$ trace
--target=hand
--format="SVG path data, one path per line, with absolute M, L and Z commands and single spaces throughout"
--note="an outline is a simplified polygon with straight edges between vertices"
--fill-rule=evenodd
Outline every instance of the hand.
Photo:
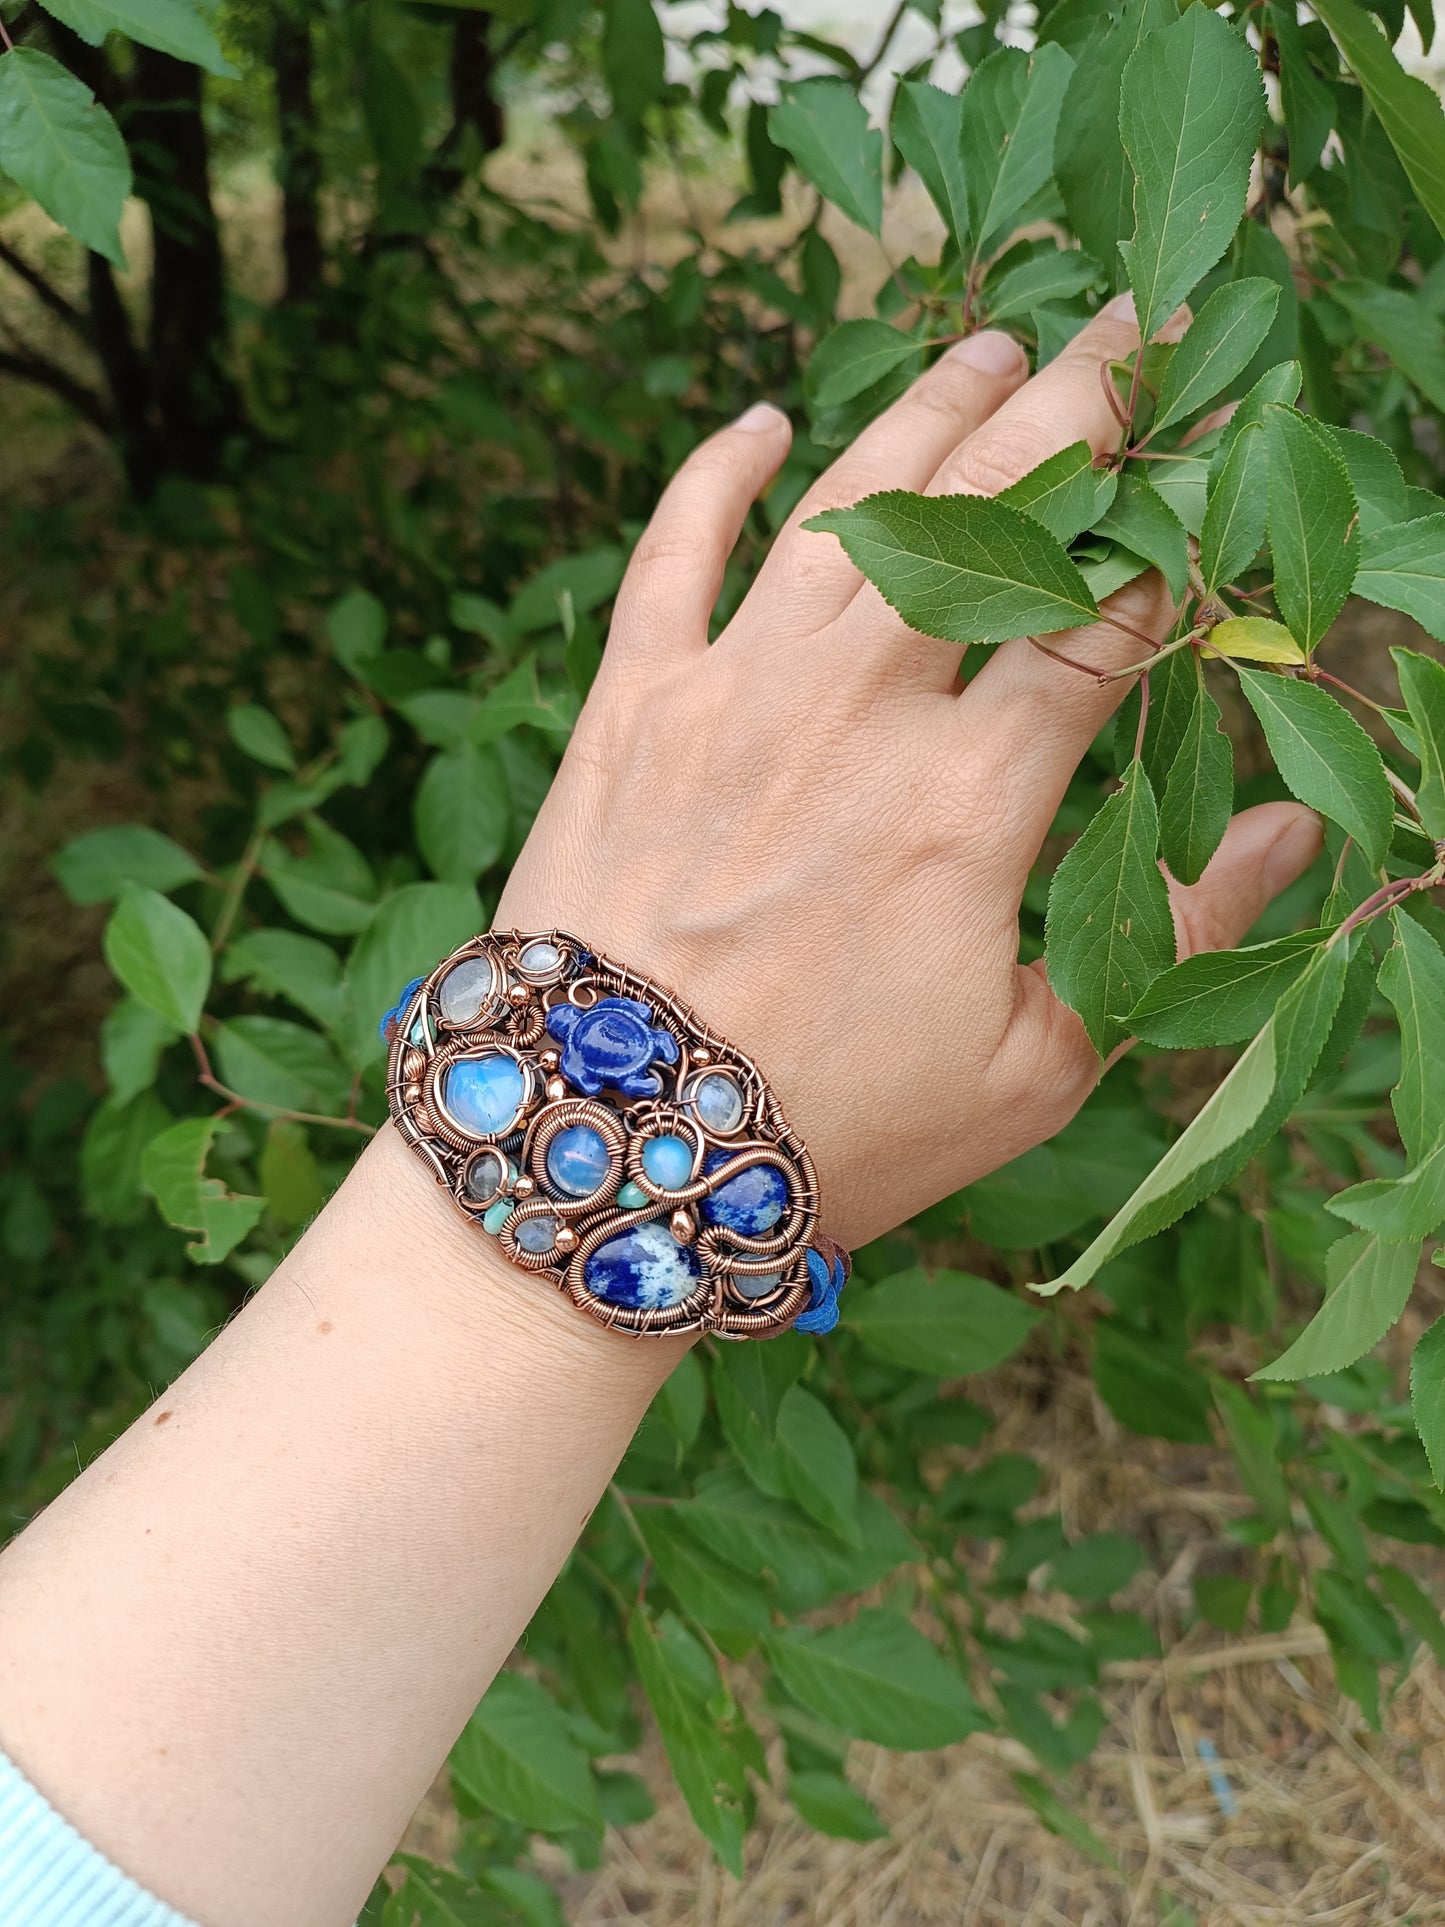
M 803 530 L 808 516 L 884 488 L 993 494 L 1079 438 L 1103 453 L 1118 440 L 1099 370 L 1139 345 L 1127 297 L 1098 316 L 1053 363 L 1029 381 L 1022 351 L 1004 334 L 976 334 L 945 355 L 829 469 L 788 520 L 737 615 L 710 647 L 707 622 L 751 502 L 785 458 L 789 426 L 780 411 L 759 405 L 697 449 L 668 488 L 623 581 L 602 669 L 543 810 L 502 897 L 497 923 L 527 929 L 563 926 L 667 985 L 756 1060 L 818 1161 L 826 1231 L 848 1246 L 862 1243 L 1060 1130 L 1094 1087 L 1100 1067 L 1079 1020 L 1051 994 L 1041 965 L 1018 965 L 1018 912 L 1026 880 L 1074 769 L 1129 684 L 1098 685 L 1019 640 L 1004 645 L 961 689 L 958 648 L 913 633 L 846 559 L 835 537 Z M 1171 889 L 1181 954 L 1233 944 L 1320 850 L 1318 819 L 1299 806 L 1274 802 L 1239 814 L 1199 883 Z M 1049 642 L 1093 666 L 1119 669 L 1140 656 L 1139 640 L 1105 622 Z M 1172 616 L 1162 581 L 1151 573 L 1103 605 L 1135 629 L 1162 637 Z

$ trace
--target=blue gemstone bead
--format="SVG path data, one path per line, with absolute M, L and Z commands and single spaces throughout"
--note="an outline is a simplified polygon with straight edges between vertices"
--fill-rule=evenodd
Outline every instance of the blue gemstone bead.
M 710 1223 L 727 1227 L 749 1237 L 760 1237 L 778 1222 L 788 1204 L 788 1187 L 781 1171 L 771 1164 L 756 1166 L 727 1181 L 701 1203 L 702 1213 Z M 704 1169 L 710 1173 L 728 1161 L 736 1153 L 718 1149 L 706 1159 Z
M 500 1053 L 492 1052 L 456 1060 L 445 1072 L 442 1096 L 446 1109 L 461 1128 L 480 1137 L 494 1136 L 509 1129 L 526 1095 L 526 1079 L 516 1060 Z
M 523 1220 L 516 1229 L 515 1240 L 519 1248 L 532 1254 L 543 1254 L 553 1250 L 556 1236 L 556 1220 L 549 1216 L 538 1216 Z
M 644 1143 L 641 1160 L 644 1172 L 654 1184 L 669 1190 L 679 1189 L 688 1183 L 692 1174 L 693 1152 L 691 1145 L 679 1136 L 669 1134 L 649 1138 Z
M 577 1198 L 589 1196 L 603 1184 L 608 1172 L 608 1147 L 600 1132 L 591 1126 L 582 1124 L 560 1131 L 549 1144 L 546 1155 L 547 1176 L 556 1189 L 568 1196 Z
M 744 1107 L 742 1094 L 735 1080 L 727 1073 L 712 1073 L 700 1079 L 694 1087 L 692 1095 L 693 1105 L 699 1119 L 707 1129 L 725 1134 L 735 1130 L 742 1120 Z
M 678 1245 L 665 1225 L 654 1221 L 642 1224 L 607 1241 L 589 1256 L 583 1268 L 583 1283 L 593 1295 L 615 1305 L 632 1309 L 662 1309 L 678 1304 L 694 1290 L 701 1275 L 699 1261 L 691 1248 Z

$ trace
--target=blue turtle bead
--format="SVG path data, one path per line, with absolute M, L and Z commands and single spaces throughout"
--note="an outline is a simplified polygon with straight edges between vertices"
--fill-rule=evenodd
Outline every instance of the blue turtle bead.
M 594 1096 L 609 1085 L 628 1097 L 657 1096 L 662 1087 L 653 1063 L 676 1063 L 680 1047 L 670 1031 L 653 1024 L 651 1008 L 635 999 L 606 997 L 584 1010 L 569 1004 L 555 1005 L 548 1014 L 547 1027 L 551 1036 L 561 1044 L 561 1073 L 568 1083 L 586 1096 Z
M 701 1202 L 701 1210 L 708 1222 L 728 1228 L 750 1237 L 762 1236 L 778 1222 L 788 1205 L 788 1187 L 782 1172 L 773 1164 L 760 1164 L 727 1181 Z M 737 1153 L 721 1149 L 709 1154 L 703 1167 L 709 1174 L 729 1161 Z
M 680 1303 L 694 1290 L 701 1275 L 699 1260 L 692 1248 L 678 1245 L 666 1225 L 652 1221 L 637 1225 L 605 1242 L 586 1259 L 583 1268 L 583 1284 L 594 1296 L 626 1309 L 664 1309 Z

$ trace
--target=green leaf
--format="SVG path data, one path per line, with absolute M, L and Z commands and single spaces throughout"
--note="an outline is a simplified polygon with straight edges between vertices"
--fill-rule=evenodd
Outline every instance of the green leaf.
M 1392 835 L 1394 804 L 1379 751 L 1361 726 L 1317 684 L 1237 666 L 1241 686 L 1260 724 L 1282 779 L 1299 800 L 1329 817 L 1354 837 L 1372 871 L 1382 863 Z
M 1063 48 L 1051 42 L 1028 52 L 1016 47 L 999 47 L 975 69 L 961 98 L 961 157 L 970 217 L 969 228 L 975 258 L 986 258 L 1012 232 L 1022 211 L 1052 176 L 1055 134 L 1064 93 L 1074 64 Z
M 969 216 L 961 149 L 961 106 L 959 96 L 922 81 L 903 80 L 895 95 L 889 131 L 900 154 L 922 181 L 960 252 L 967 246 Z
M 1127 470 L 1120 476 L 1118 490 L 1110 507 L 1094 525 L 1095 533 L 1113 540 L 1152 563 L 1162 574 L 1176 603 L 1183 597 L 1188 579 L 1188 542 L 1184 524 L 1148 479 Z
M 885 377 L 907 367 L 911 375 L 922 370 L 922 344 L 889 323 L 871 319 L 847 320 L 825 335 L 812 354 L 804 382 L 811 405 L 816 409 L 835 408 L 859 395 Z
M 790 1612 L 806 1611 L 841 1593 L 857 1592 L 879 1582 L 899 1565 L 918 1557 L 918 1550 L 886 1505 L 865 1487 L 858 1492 L 858 1516 L 862 1544 L 853 1547 L 779 1496 L 766 1494 L 734 1467 L 703 1475 L 694 1499 L 673 1506 L 673 1516 L 712 1552 L 755 1580 L 776 1584 L 779 1605 Z
M 1445 236 L 1445 113 L 1434 90 L 1421 79 L 1405 72 L 1370 14 L 1351 0 L 1320 0 L 1313 10 L 1325 23 L 1386 133 L 1423 207 L 1439 232 Z
M 231 707 L 226 714 L 227 730 L 233 742 L 251 759 L 265 766 L 287 772 L 296 770 L 296 758 L 280 722 L 270 711 L 259 705 L 245 704 Z
M 861 1545 L 861 1531 L 857 1514 L 857 1472 L 851 1442 L 821 1400 L 796 1384 L 785 1394 L 778 1412 L 776 1443 L 778 1468 L 786 1495 L 808 1514 L 850 1545 Z
M 216 1028 L 215 1046 L 222 1081 L 249 1101 L 278 1109 L 343 1114 L 351 1079 L 325 1039 L 315 1029 L 265 1015 L 241 1015 L 227 1020 Z
M 1398 1179 L 1377 1177 L 1352 1186 L 1327 1199 L 1325 1209 L 1366 1231 L 1374 1232 L 1384 1239 L 1418 1241 L 1431 1235 L 1445 1222 L 1445 1142 L 1441 1143 Z
M 1364 599 L 1409 615 L 1438 640 L 1445 641 L 1445 514 L 1437 514 L 1365 534 L 1353 591 Z
M 1346 1234 L 1329 1247 L 1326 1256 L 1327 1297 L 1303 1332 L 1276 1361 L 1251 1375 L 1261 1380 L 1293 1380 L 1323 1376 L 1347 1368 L 1372 1349 L 1398 1320 L 1413 1288 L 1419 1260 L 1419 1241 L 1388 1241 L 1363 1230 Z
M 654 1628 L 640 1609 L 633 1610 L 628 1623 L 628 1642 L 678 1785 L 695 1822 L 736 1877 L 741 1877 L 746 1775 L 743 1762 L 722 1731 L 714 1706 L 724 1691 L 712 1660 L 679 1623 L 667 1618 Z
M 789 1799 L 803 1822 L 816 1831 L 831 1837 L 862 1841 L 887 1837 L 888 1829 L 871 1804 L 839 1774 L 814 1770 L 790 1773 L 787 1789 Z
M 1105 1867 L 1118 1865 L 1110 1848 L 1077 1812 L 1036 1775 L 1015 1771 L 1010 1777 L 1014 1785 L 1047 1830 L 1068 1842 L 1086 1857 Z
M 1091 1281 L 1102 1266 L 1121 1251 L 1173 1223 L 1185 1211 L 1228 1181 L 1282 1125 L 1303 1093 L 1328 1036 L 1342 998 L 1351 944 L 1338 940 L 1319 949 L 1296 984 L 1284 993 L 1267 1023 L 1197 1115 L 1105 1229 L 1058 1279 L 1034 1288 L 1049 1296 L 1066 1286 L 1075 1290 Z
M 661 1506 L 638 1506 L 635 1516 L 649 1553 L 661 1577 L 684 1612 L 702 1626 L 716 1632 L 765 1633 L 772 1623 L 767 1598 L 755 1581 L 747 1579 L 706 1549 L 692 1530 Z
M 1137 1540 L 1118 1533 L 1097 1533 L 1084 1536 L 1071 1544 L 1051 1561 L 1051 1582 L 1054 1587 L 1082 1599 L 1103 1600 L 1122 1590 L 1144 1565 L 1144 1556 Z
M 1288 184 L 1292 189 L 1316 169 L 1334 124 L 1336 110 L 1333 93 L 1311 68 L 1294 0 L 1283 0 L 1283 4 L 1269 4 L 1266 16 L 1278 49 L 1281 105 L 1288 135 L 1289 153 Z
M 1067 545 L 1093 524 L 1112 502 L 1117 488 L 1117 476 L 1094 468 L 1093 452 L 1087 442 L 1079 441 L 1051 456 L 1001 493 L 998 499 L 1038 520 L 1061 543 Z
M 260 1219 L 266 1206 L 264 1198 L 230 1193 L 220 1179 L 205 1176 L 205 1166 L 220 1120 L 214 1116 L 184 1119 L 152 1138 L 141 1157 L 142 1180 L 168 1224 L 199 1234 L 186 1248 L 193 1263 L 211 1265 L 223 1262 Z
M 1330 281 L 1330 296 L 1342 305 L 1362 335 L 1377 346 L 1437 408 L 1445 409 L 1445 348 L 1439 318 L 1418 290 L 1409 292 L 1370 281 Z
M 637 122 L 645 109 L 661 96 L 665 87 L 665 39 L 651 0 L 606 0 L 602 38 L 602 67 L 616 113 L 626 121 Z
M 843 1300 L 843 1322 L 875 1353 L 909 1369 L 939 1376 L 960 1376 L 991 1370 L 1019 1348 L 1038 1319 L 1033 1309 L 1000 1287 L 960 1272 L 943 1271 L 932 1281 L 917 1267 L 896 1275 Z
M 439 882 L 405 885 L 381 905 L 353 949 L 343 977 L 352 1060 L 362 1066 L 384 1055 L 377 1028 L 380 1016 L 412 977 L 430 970 L 438 960 L 486 927 L 476 890 L 469 885 Z
M 1354 582 L 1360 547 L 1357 508 L 1349 476 L 1331 441 L 1318 427 L 1292 409 L 1276 405 L 1267 410 L 1265 423 L 1269 472 L 1268 526 L 1275 572 L 1274 594 L 1285 623 L 1308 652 L 1312 652 L 1341 610 Z
M 156 891 L 134 883 L 126 883 L 104 930 L 102 944 L 107 963 L 124 988 L 178 1032 L 196 1032 L 211 980 L 211 954 L 206 938 L 192 918 Z
M 303 1125 L 290 1120 L 277 1118 L 270 1124 L 257 1168 L 269 1214 L 286 1227 L 302 1226 L 318 1213 L 326 1200 L 326 1188 Z
M 225 58 L 202 9 L 183 0 L 44 0 L 45 10 L 64 23 L 91 46 L 100 47 L 108 33 L 116 30 L 134 41 L 157 49 L 221 77 L 231 77 L 237 71 Z
M 469 884 L 498 861 L 505 845 L 509 819 L 509 800 L 505 776 L 495 750 L 465 742 L 432 757 L 417 788 L 413 806 L 418 846 L 435 876 L 449 883 Z
M 1386 1563 L 1375 1567 L 1376 1581 L 1385 1597 L 1404 1621 L 1426 1644 L 1438 1664 L 1445 1665 L 1445 1624 L 1438 1606 L 1411 1576 L 1395 1565 Z
M 1421 773 L 1415 796 L 1421 819 L 1429 835 L 1436 840 L 1445 838 L 1445 667 L 1417 653 L 1397 648 L 1392 651 L 1408 712 L 1416 734 Z
M 1210 403 L 1246 368 L 1269 331 L 1279 300 L 1279 287 L 1261 276 L 1223 284 L 1209 296 L 1170 358 L 1160 385 L 1151 434 L 1188 416 Z
M 961 1677 L 906 1619 L 886 1610 L 867 1608 L 855 1620 L 811 1634 L 789 1631 L 769 1640 L 767 1652 L 780 1683 L 803 1706 L 847 1735 L 906 1752 L 951 1745 L 988 1724 Z
M 1213 655 L 1234 660 L 1303 666 L 1308 659 L 1288 629 L 1281 624 L 1265 618 L 1245 616 L 1227 618 L 1209 631 L 1207 649 Z
M 497 1675 L 452 1749 L 448 1767 L 454 1779 L 474 1801 L 489 1811 L 532 1831 L 562 1833 L 575 1828 L 600 1832 L 602 1821 L 587 1757 L 571 1739 L 564 1716 L 540 1684 L 515 1672 L 505 1671 Z
M 1158 819 L 1153 793 L 1141 763 L 1132 763 L 1119 790 L 1107 800 L 1056 869 L 1049 892 L 1046 925 L 1046 949 L 1050 982 L 1055 994 L 1081 1017 L 1095 1049 L 1104 1057 L 1129 1034 L 1118 1016 L 1134 1007 L 1151 981 L 1175 961 L 1175 931 L 1166 883 L 1157 865 Z
M 1397 911 L 1391 913 L 1395 940 L 1380 969 L 1379 985 L 1395 1010 L 1400 1031 L 1401 1071 L 1391 1101 L 1401 1141 L 1410 1162 L 1418 1163 L 1445 1138 L 1445 954 L 1430 933 L 1409 916 Z
M 1417 1432 L 1424 1447 L 1436 1486 L 1445 1490 L 1445 1316 L 1429 1327 L 1417 1342 L 1412 1353 L 1410 1371 L 1411 1409 Z
M 626 567 L 626 554 L 620 547 L 608 544 L 566 556 L 540 570 L 515 595 L 507 612 L 512 629 L 520 636 L 559 625 L 562 597 L 570 596 L 574 615 L 588 614 L 614 597 Z
M 327 1030 L 336 1031 L 342 1016 L 340 961 L 332 947 L 315 938 L 284 929 L 248 930 L 229 944 L 221 959 L 222 976 L 229 982 L 246 980 L 265 994 L 283 996 Z
M 1043 304 L 1068 300 L 1099 285 L 1104 273 L 1095 258 L 1079 249 L 1062 249 L 1055 247 L 1006 269 L 994 281 L 991 277 L 984 285 L 984 303 L 988 321 L 994 325 L 1034 312 Z
M 1098 607 L 1064 550 L 1040 523 L 992 497 L 957 495 L 928 497 L 897 490 L 876 493 L 851 507 L 825 510 L 804 524 L 805 529 L 836 533 L 849 557 L 910 625 L 924 634 L 960 643 L 996 643 L 1029 633 L 1051 633 L 1097 619 Z
M 55 59 L 29 46 L 18 46 L 0 56 L 0 166 L 55 222 L 120 269 L 127 266 L 119 235 L 119 218 L 132 185 L 131 167 L 123 139 L 109 113 L 96 102 L 90 90 Z
M 868 114 L 853 88 L 841 80 L 813 77 L 790 86 L 783 101 L 770 110 L 767 129 L 774 143 L 787 151 L 814 186 L 846 216 L 877 237 L 882 225 L 882 134 L 868 126 Z
M 297 857 L 279 843 L 269 842 L 262 851 L 260 871 L 288 913 L 300 923 L 329 935 L 354 934 L 364 929 L 375 913 L 376 882 L 368 863 L 358 849 L 316 815 L 305 823 L 309 849 L 306 855 Z
M 180 1034 L 169 1022 L 146 1005 L 128 996 L 114 1007 L 101 1023 L 100 1056 L 115 1105 L 123 1105 L 154 1083 L 161 1055 Z
M 1264 117 L 1264 93 L 1257 59 L 1241 37 L 1207 7 L 1193 6 L 1173 25 L 1147 36 L 1130 58 L 1121 83 L 1120 134 L 1134 172 L 1135 233 L 1119 247 L 1135 298 L 1142 340 L 1148 343 L 1226 250 L 1244 212 L 1250 169 Z
M 1239 1042 L 1254 1035 L 1268 1020 L 1282 993 L 1297 981 L 1330 932 L 1320 928 L 1234 950 L 1198 952 L 1157 977 L 1127 1017 L 1129 1030 L 1143 1041 L 1169 1049 L 1208 1047 Z
M 1159 808 L 1160 851 L 1171 874 L 1182 884 L 1196 883 L 1216 851 L 1229 824 L 1233 805 L 1233 749 L 1222 729 L 1220 709 L 1205 686 L 1196 663 L 1197 697 L 1183 740 L 1170 772 Z
M 1164 1342 L 1129 1329 L 1117 1317 L 1099 1321 L 1094 1328 L 1093 1380 L 1100 1397 L 1111 1414 L 1127 1429 L 1142 1436 L 1159 1437 L 1182 1443 L 1212 1443 L 1213 1434 L 1209 1423 L 1210 1397 L 1208 1381 L 1183 1353 Z
M 348 592 L 331 605 L 326 618 L 327 633 L 334 653 L 343 666 L 355 673 L 382 652 L 387 627 L 384 607 L 375 596 L 358 587 Z
M 776 1434 L 778 1414 L 783 1398 L 801 1374 L 808 1361 L 809 1348 L 801 1333 L 785 1333 L 766 1344 L 732 1344 L 718 1347 L 712 1361 L 713 1380 L 726 1379 L 743 1406 L 756 1421 L 764 1438 L 770 1443 Z
M 123 825 L 89 831 L 65 845 L 52 860 L 51 868 L 68 896 L 78 905 L 114 900 L 128 881 L 165 893 L 201 877 L 203 873 L 195 859 L 168 837 L 143 825 Z
M 1216 1408 L 1223 1423 L 1243 1484 L 1270 1525 L 1285 1529 L 1290 1523 L 1292 1508 L 1291 1494 L 1280 1464 L 1279 1443 L 1272 1414 L 1265 1402 L 1252 1399 L 1243 1387 L 1223 1378 L 1215 1379 L 1213 1387 Z
M 1379 531 L 1412 520 L 1408 491 L 1398 461 L 1390 448 L 1372 436 L 1331 425 L 1325 428 L 1329 438 L 1345 465 L 1357 500 L 1362 535 L 1368 548 L 1368 538 Z M 1358 585 L 1358 573 L 1355 593 L 1365 593 Z
M 103 1223 L 127 1223 L 137 1216 L 144 1196 L 141 1163 L 146 1148 L 171 1122 L 170 1114 L 152 1089 L 145 1090 L 124 1105 L 107 1098 L 91 1115 L 80 1144 L 80 1173 L 86 1211 Z

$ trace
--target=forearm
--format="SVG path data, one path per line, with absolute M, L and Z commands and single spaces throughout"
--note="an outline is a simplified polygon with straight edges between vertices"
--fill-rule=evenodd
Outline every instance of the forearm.
M 466 1225 L 388 1130 L 289 1258 L 208 1351 L 0 1559 L 0 1743 L 79 1828 L 133 1876 L 209 1927 L 328 1927 L 351 1920 L 460 1728 L 550 1584 L 685 1340 L 637 1342 L 596 1329 L 547 1288 L 514 1272 Z

